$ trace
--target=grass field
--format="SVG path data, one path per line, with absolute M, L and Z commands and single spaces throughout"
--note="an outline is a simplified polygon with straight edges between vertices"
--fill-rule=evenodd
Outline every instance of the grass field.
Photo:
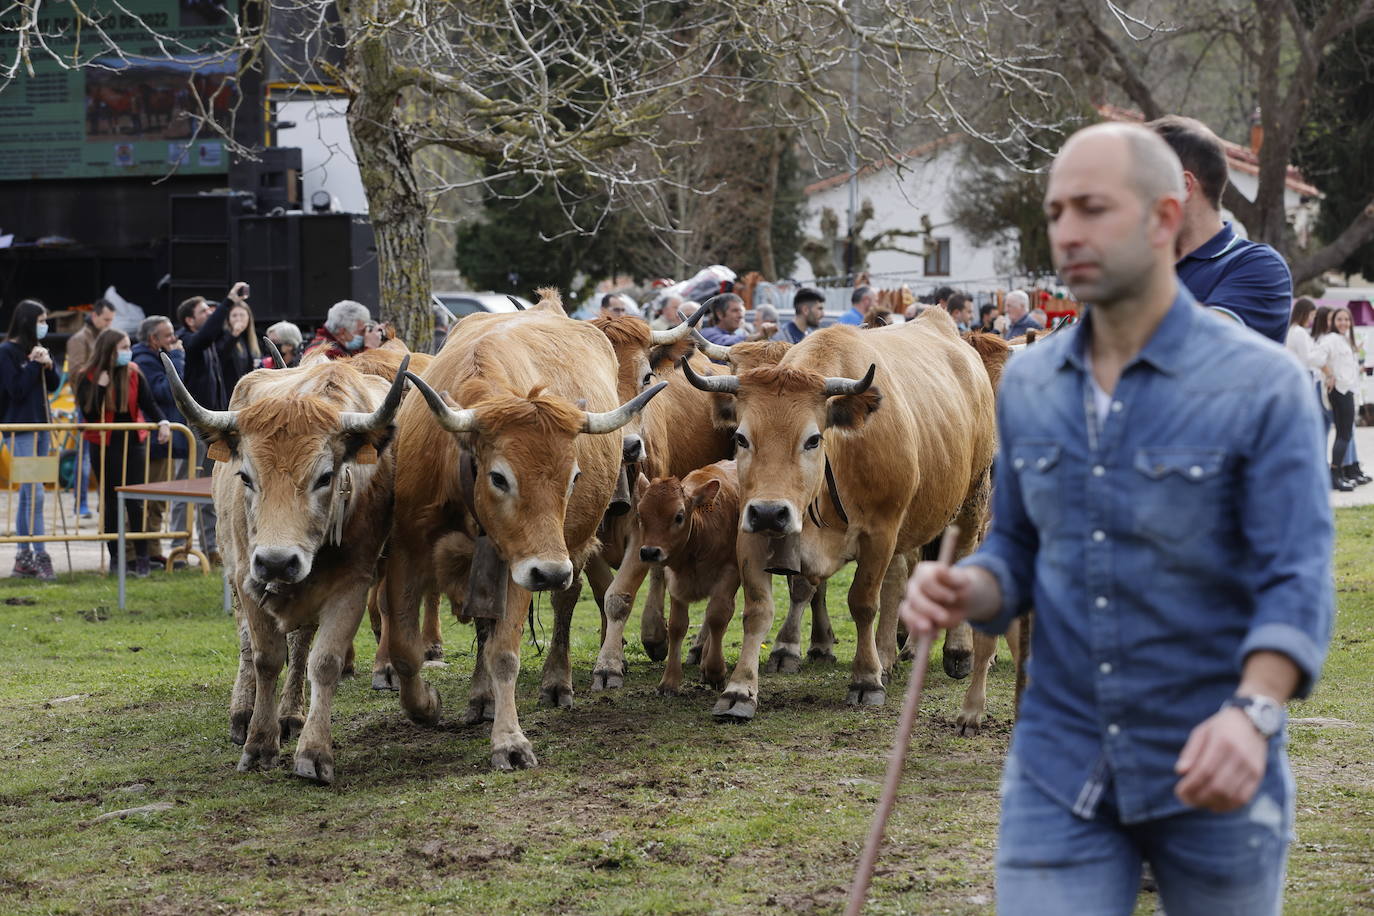
M 337 784 L 329 789 L 301 783 L 284 766 L 271 773 L 237 774 L 238 749 L 227 738 L 227 700 L 238 653 L 231 623 L 220 611 L 218 580 L 180 574 L 130 584 L 130 612 L 114 611 L 114 582 L 87 575 L 53 585 L 0 581 L 0 912 L 201 912 L 728 913 L 839 912 L 879 790 L 906 672 L 901 671 L 887 708 L 854 710 L 843 705 L 853 641 L 838 580 L 831 591 L 841 664 L 762 678 L 760 715 L 746 727 L 715 725 L 708 713 L 715 695 L 701 687 L 669 699 L 654 693 L 660 669 L 632 644 L 626 689 L 605 695 L 587 689 L 596 652 L 597 615 L 588 598 L 578 612 L 573 642 L 576 707 L 560 712 L 536 707 L 540 658 L 527 644 L 519 694 L 523 724 L 541 761 L 540 768 L 506 775 L 490 771 L 487 730 L 458 726 L 473 660 L 471 631 L 445 620 L 447 667 L 426 672 L 445 700 L 446 715 L 436 730 L 406 722 L 393 693 L 374 693 L 363 676 L 342 685 L 335 708 Z M 1374 910 L 1374 509 L 1339 514 L 1337 634 L 1318 693 L 1292 715 L 1347 723 L 1295 724 L 1290 732 L 1300 792 L 1298 834 L 1289 869 L 1288 913 L 1339 914 Z M 1011 664 L 1004 648 L 989 689 L 993 721 L 977 739 L 956 738 L 952 724 L 964 686 L 932 667 L 903 787 L 874 883 L 871 913 L 990 913 L 998 774 L 1010 731 Z M 159 803 L 169 809 L 97 822 L 101 813 Z M 360 667 L 371 665 L 372 637 L 366 629 L 357 637 Z M 738 620 L 727 638 L 727 659 L 738 642 Z

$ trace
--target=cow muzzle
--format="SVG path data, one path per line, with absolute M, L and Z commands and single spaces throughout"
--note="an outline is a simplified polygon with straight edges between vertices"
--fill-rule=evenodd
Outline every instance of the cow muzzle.
M 635 434 L 628 434 L 623 436 L 622 443 L 622 459 L 624 463 L 631 464 L 641 461 L 644 456 L 644 449 L 643 442 L 640 436 Z
M 566 588 L 571 584 L 573 573 L 572 563 L 566 559 L 556 560 L 530 559 L 519 562 L 512 567 L 511 578 L 517 585 L 531 592 L 560 590 Z
M 277 583 L 289 585 L 297 584 L 308 576 L 312 565 L 310 556 L 303 550 L 293 547 L 255 547 L 252 553 L 251 574 L 254 579 L 267 584 Z
M 743 532 L 763 534 L 771 536 L 782 536 L 799 533 L 801 529 L 801 518 L 788 502 L 783 500 L 752 500 L 746 505 L 742 520 Z
M 660 564 L 665 563 L 668 558 L 666 553 L 661 547 L 645 546 L 640 547 L 640 556 L 642 561 L 647 563 Z

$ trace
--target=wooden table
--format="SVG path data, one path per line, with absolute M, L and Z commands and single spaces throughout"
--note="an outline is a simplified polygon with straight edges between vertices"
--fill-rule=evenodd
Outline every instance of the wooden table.
M 116 487 L 118 520 L 117 551 L 118 581 L 118 606 L 121 611 L 126 608 L 126 564 L 127 560 L 126 527 L 126 500 L 157 500 L 203 504 L 214 504 L 211 491 L 212 477 L 197 477 L 188 479 L 181 479 Z M 226 613 L 231 613 L 231 604 L 227 566 L 223 574 L 223 607 Z M 193 520 L 188 526 L 188 546 L 193 542 L 195 525 Z

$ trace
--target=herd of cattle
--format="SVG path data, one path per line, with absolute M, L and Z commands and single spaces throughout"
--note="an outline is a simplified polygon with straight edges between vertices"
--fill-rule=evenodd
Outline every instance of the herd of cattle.
M 602 642 L 592 676 L 592 690 L 624 684 L 623 633 L 637 593 L 647 577 L 641 636 L 650 658 L 665 662 L 659 691 L 680 690 L 689 605 L 706 601 L 704 624 L 687 658 L 720 694 L 712 712 L 719 720 L 749 720 L 758 708 L 760 655 L 774 619 L 773 574 L 787 574 L 791 606 L 764 669 L 793 672 L 802 664 L 801 616 L 813 609 L 809 657 L 830 660 L 835 639 L 825 609 L 825 581 L 849 561 L 857 563 L 847 599 L 857 632 L 848 703 L 881 705 L 899 652 L 896 609 L 911 567 L 953 521 L 962 533 L 957 554 L 971 552 L 987 526 L 995 442 L 994 393 L 1010 347 L 995 336 L 960 335 L 947 313 L 935 308 L 903 326 L 876 328 L 830 327 L 794 344 L 762 343 L 713 348 L 688 323 L 662 332 L 632 318 L 569 319 L 555 290 L 542 290 L 539 304 L 526 312 L 472 315 L 457 325 L 436 357 L 387 347 L 340 360 L 308 357 L 300 368 L 256 371 L 240 381 L 227 411 L 206 411 L 181 387 L 176 399 L 217 460 L 213 486 L 226 569 L 237 599 L 241 659 L 230 706 L 231 738 L 243 746 L 239 770 L 274 766 L 282 741 L 299 731 L 293 770 L 302 778 L 329 783 L 334 777 L 330 716 L 335 685 L 352 664 L 353 640 L 366 608 L 379 639 L 373 687 L 397 689 L 404 712 L 418 724 L 438 721 L 441 697 L 421 676 L 424 660 L 439 654 L 438 602 L 446 596 L 461 619 L 475 623 L 480 647 L 464 722 L 492 721 L 492 762 L 499 769 L 534 766 L 536 756 L 519 723 L 515 694 L 522 638 L 532 592 L 549 591 L 556 619 L 542 674 L 541 703 L 571 706 L 570 626 L 585 573 L 602 613 Z M 957 722 L 962 732 L 976 732 L 985 715 L 985 680 L 997 643 L 964 627 L 945 639 L 943 666 L 952 677 L 974 675 Z M 721 645 L 743 584 L 743 638 L 736 666 L 728 673 Z

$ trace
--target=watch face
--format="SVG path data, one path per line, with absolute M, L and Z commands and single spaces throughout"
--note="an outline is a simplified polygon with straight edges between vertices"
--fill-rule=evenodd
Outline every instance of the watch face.
M 1275 704 L 1268 702 L 1252 702 L 1249 711 L 1252 719 L 1259 730 L 1268 737 L 1278 732 L 1281 722 L 1281 709 Z

